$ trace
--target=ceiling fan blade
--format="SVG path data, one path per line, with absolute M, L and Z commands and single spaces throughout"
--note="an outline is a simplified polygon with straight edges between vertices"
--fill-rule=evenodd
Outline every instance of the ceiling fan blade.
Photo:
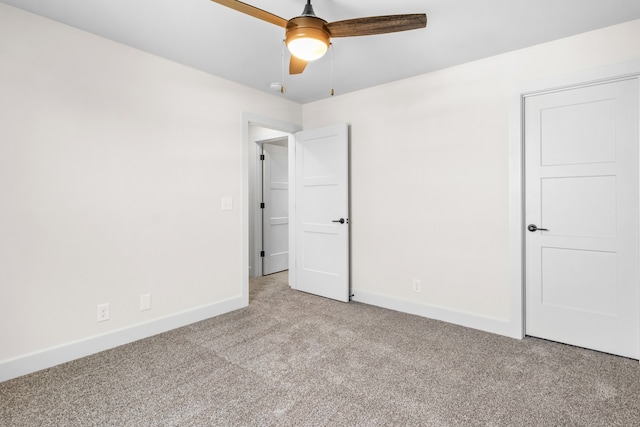
M 210 0 L 214 2 L 246 14 L 271 23 L 285 28 L 287 24 L 287 20 L 258 8 L 241 2 L 236 0 Z
M 427 22 L 427 18 L 426 14 L 405 14 L 403 15 L 396 15 L 378 16 L 352 19 L 334 22 L 326 24 L 331 37 L 343 37 L 358 36 L 382 34 L 417 29 L 426 27 Z
M 307 66 L 308 62 L 291 55 L 290 59 L 289 70 L 289 74 L 301 74 Z

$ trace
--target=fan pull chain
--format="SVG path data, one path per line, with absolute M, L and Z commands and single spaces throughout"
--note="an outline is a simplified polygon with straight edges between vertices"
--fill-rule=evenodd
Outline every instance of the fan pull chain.
M 281 87 L 280 91 L 283 95 L 285 92 L 285 63 L 285 41 L 283 38 L 282 43 L 282 47 L 281 68 Z
M 330 93 L 331 96 L 334 96 L 334 86 L 333 82 L 334 68 L 334 64 L 333 47 L 333 43 L 330 43 L 331 64 L 331 68 L 330 83 L 331 86 Z

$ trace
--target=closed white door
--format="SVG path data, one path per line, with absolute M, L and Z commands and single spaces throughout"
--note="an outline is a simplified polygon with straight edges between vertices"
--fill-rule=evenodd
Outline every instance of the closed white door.
M 640 355 L 640 327 L 638 293 L 638 80 L 631 79 L 531 96 L 525 98 L 525 141 L 526 267 L 526 334 L 637 359 Z
M 288 230 L 289 226 L 288 203 L 288 149 L 286 145 L 278 144 L 264 143 L 262 147 L 263 163 L 263 228 L 263 276 L 288 269 Z
M 349 228 L 348 141 L 347 124 L 341 125 L 300 132 L 295 135 L 296 168 L 295 173 L 295 207 L 296 211 L 295 224 L 295 289 L 345 302 L 349 301 Z

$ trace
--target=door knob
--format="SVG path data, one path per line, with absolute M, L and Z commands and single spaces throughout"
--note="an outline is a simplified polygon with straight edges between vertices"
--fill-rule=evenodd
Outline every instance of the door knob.
M 338 219 L 340 220 L 332 220 L 332 222 L 337 223 L 343 224 L 345 223 L 345 219 L 343 218 Z
M 548 231 L 548 229 L 543 228 L 539 228 L 534 224 L 529 224 L 527 228 L 530 232 L 541 231 Z

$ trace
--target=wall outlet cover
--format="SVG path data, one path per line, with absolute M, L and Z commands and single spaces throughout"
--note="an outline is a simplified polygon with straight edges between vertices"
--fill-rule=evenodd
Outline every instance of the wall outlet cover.
M 102 322 L 110 319 L 110 308 L 109 303 L 103 303 L 105 304 L 101 304 L 97 305 L 97 322 Z
M 142 294 L 144 295 L 140 295 L 140 299 L 139 306 L 140 311 L 150 310 L 151 308 L 151 294 Z
M 414 279 L 413 282 L 413 288 L 414 292 L 420 293 L 421 291 L 421 280 L 417 279 Z

